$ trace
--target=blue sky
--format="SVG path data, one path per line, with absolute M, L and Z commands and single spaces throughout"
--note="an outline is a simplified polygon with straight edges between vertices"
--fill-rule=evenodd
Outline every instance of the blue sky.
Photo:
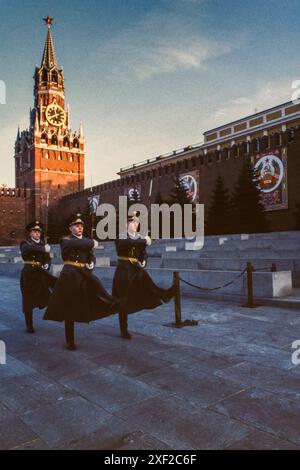
M 53 36 L 59 64 L 65 71 L 66 102 L 70 104 L 72 129 L 77 130 L 82 119 L 86 138 L 86 186 L 113 179 L 120 167 L 202 141 L 202 133 L 211 128 L 291 99 L 291 82 L 300 78 L 300 0 L 118 0 L 0 0 L 0 79 L 6 83 L 6 104 L 0 104 L 0 182 L 14 186 L 13 146 L 18 124 L 25 129 L 28 125 L 29 108 L 33 103 L 33 75 L 35 63 L 40 64 L 46 33 L 42 18 L 49 15 L 54 17 Z

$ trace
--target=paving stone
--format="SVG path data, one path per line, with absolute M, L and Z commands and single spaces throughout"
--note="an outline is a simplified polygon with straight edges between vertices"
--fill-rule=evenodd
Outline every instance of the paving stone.
M 50 448 L 45 442 L 38 438 L 32 440 L 15 447 L 11 448 L 11 450 L 51 450 Z
M 243 439 L 234 443 L 225 449 L 228 450 L 300 450 L 300 446 L 295 445 L 291 442 L 280 439 L 275 437 L 270 434 L 257 430 L 251 432 Z
M 75 390 L 82 396 L 99 405 L 110 412 L 116 412 L 128 405 L 134 405 L 140 401 L 144 400 L 159 393 L 156 389 L 138 380 L 124 376 L 108 369 L 101 368 L 90 373 L 73 380 L 67 380 L 64 382 L 71 390 Z
M 154 450 L 152 449 L 159 450 L 172 450 L 172 447 L 171 447 L 157 439 L 147 434 L 140 432 L 131 433 L 126 436 L 123 442 L 123 444 L 120 450 Z
M 50 349 L 51 353 L 49 355 L 49 349 L 39 346 L 26 351 L 26 353 L 22 352 L 21 356 L 26 364 L 40 373 L 47 375 L 47 376 L 56 380 L 62 380 L 68 378 L 77 377 L 85 373 L 90 370 L 96 369 L 99 366 L 91 360 L 83 353 L 79 351 L 70 351 L 66 350 L 63 344 L 59 344 L 56 348 Z
M 117 350 L 109 352 L 111 353 L 93 357 L 93 361 L 97 363 L 98 365 L 115 371 L 130 377 L 136 377 L 150 371 L 163 368 L 171 364 L 171 362 L 158 357 L 152 356 L 148 353 L 140 354 L 136 351 L 124 351 Z
M 135 334 L 132 341 L 126 341 L 120 337 L 119 327 L 111 326 L 104 318 L 104 321 L 94 323 L 101 334 L 99 335 L 100 339 L 100 345 L 103 342 L 109 344 L 113 344 L 118 350 L 123 351 L 135 351 L 156 352 L 167 351 L 173 347 L 166 341 L 159 337 L 149 335 L 148 333 L 144 334 Z M 90 340 L 90 335 L 88 335 L 86 339 Z M 129 321 L 129 331 L 130 329 L 130 319 Z M 106 321 L 106 324 L 103 322 Z
M 273 367 L 286 370 L 291 369 L 295 366 L 291 363 L 291 354 L 284 350 L 262 344 L 245 343 L 233 346 L 226 349 L 226 354 L 235 356 L 235 357 L 239 358 L 240 362 L 246 361 L 249 362 L 253 362 L 264 365 L 269 367 Z
M 199 326 L 180 329 L 169 328 L 163 325 L 174 320 L 174 306 L 172 302 L 152 311 L 143 311 L 129 316 L 129 330 L 134 334 L 131 341 L 120 339 L 117 315 L 89 324 L 76 324 L 77 352 L 64 350 L 64 324 L 42 321 L 43 312 L 36 309 L 34 313 L 35 335 L 25 334 L 18 279 L 0 276 L 1 303 L 0 308 L 0 340 L 7 342 L 8 364 L 0 367 L 0 449 L 107 449 L 114 450 L 149 449 L 256 449 L 295 449 L 299 447 L 299 393 L 300 367 L 291 363 L 291 341 L 299 338 L 300 316 L 298 311 L 275 307 L 243 308 L 236 303 L 184 297 L 182 304 L 182 317 L 199 319 Z
M 5 341 L 7 350 L 8 353 L 22 359 L 22 356 L 26 355 L 26 352 L 32 349 L 36 350 L 36 347 L 41 346 L 48 349 L 51 344 L 55 344 L 51 341 L 51 332 L 48 332 L 48 337 L 46 340 L 42 338 L 40 332 L 37 332 L 37 334 L 29 334 L 25 331 L 25 327 L 23 324 L 21 330 L 11 329 L 0 333 L 0 336 L 3 341 Z
M 80 350 L 84 352 L 89 357 L 99 356 L 104 353 L 107 354 L 119 352 L 121 356 L 125 352 L 130 352 L 135 351 L 139 354 L 141 354 L 141 350 L 145 351 L 146 353 L 156 351 L 158 352 L 170 349 L 171 346 L 149 336 L 139 334 L 134 336 L 132 341 L 123 340 L 120 336 L 119 327 L 112 326 L 104 323 L 104 321 L 100 321 L 98 322 L 94 322 L 92 328 L 86 329 L 78 335 L 78 341 L 80 346 Z
M 168 449 L 169 447 L 164 443 L 147 434 L 140 431 L 127 422 L 116 417 L 113 416 L 108 418 L 98 430 L 80 439 L 73 440 L 68 443 L 64 443 L 61 447 L 70 450 L 126 450 L 157 449 Z
M 296 400 L 300 399 L 300 377 L 293 373 L 295 369 L 284 370 L 267 367 L 254 363 L 243 362 L 223 370 L 215 371 L 215 375 L 239 384 L 243 387 L 256 386 L 269 391 L 279 396 L 285 396 Z
M 76 397 L 51 405 L 49 405 L 34 411 L 26 413 L 22 416 L 22 420 L 33 429 L 36 434 L 50 447 L 56 446 L 60 442 L 64 442 L 80 438 L 95 431 L 102 426 L 102 424 L 108 416 L 107 412 L 84 399 L 80 397 Z
M 227 348 L 235 346 L 235 340 L 231 337 L 226 338 L 221 335 L 219 335 L 215 332 L 214 336 L 210 337 L 203 332 L 199 326 L 192 326 L 180 329 L 167 327 L 163 325 L 144 324 L 146 322 L 136 322 L 131 327 L 130 331 L 142 334 L 147 334 L 156 337 L 161 340 L 166 341 L 171 345 L 193 346 L 197 342 L 198 347 L 204 350 L 216 352 L 223 351 Z M 192 333 L 195 328 L 197 332 Z
M 36 434 L 32 430 L 32 429 L 24 424 L 21 419 L 16 416 L 8 410 L 0 403 L 0 450 L 7 450 L 33 440 L 37 438 Z
M 119 414 L 129 422 L 140 427 L 141 429 L 175 449 L 188 450 L 196 449 L 200 450 L 205 449 L 222 449 L 243 438 L 249 433 L 249 428 L 243 424 L 197 406 L 192 405 L 186 401 L 176 397 L 168 396 L 170 397 L 156 397 L 145 401 L 136 405 L 136 406 L 121 410 Z
M 209 352 L 193 346 L 188 347 L 179 345 L 165 351 L 150 353 L 155 357 L 172 362 L 177 364 L 181 364 L 182 366 L 195 364 L 203 372 L 211 374 L 213 371 L 225 369 L 234 365 L 240 363 L 240 359 L 226 354 L 227 353 L 220 354 Z
M 21 376 L 34 373 L 34 369 L 33 369 L 24 363 L 20 361 L 9 355 L 7 355 L 6 358 L 6 364 L 4 365 L 0 365 L 0 380 L 1 380 L 7 377 L 12 377 Z M 1 396 L 0 399 L 1 401 Z
M 251 390 L 247 390 L 228 398 L 212 406 L 211 409 L 223 414 L 228 417 L 241 421 L 251 426 L 272 434 L 282 439 L 290 441 L 300 446 L 300 430 L 299 426 L 300 418 L 300 406 L 299 402 L 293 401 L 288 398 L 278 397 L 274 394 L 268 391 L 262 390 L 258 388 L 254 388 Z
M 189 402 L 202 407 L 206 407 L 213 403 L 218 401 L 239 391 L 244 388 L 237 384 L 203 373 L 195 364 L 188 366 L 174 365 L 148 373 L 138 378 L 149 385 L 156 386 L 160 391 L 168 392 L 187 400 Z
M 17 413 L 21 413 L 45 406 L 49 404 L 64 400 L 69 398 L 73 395 L 71 391 L 39 374 L 34 374 L 22 375 L 20 376 L 5 378 L 0 382 L 0 394 L 3 404 L 9 409 Z

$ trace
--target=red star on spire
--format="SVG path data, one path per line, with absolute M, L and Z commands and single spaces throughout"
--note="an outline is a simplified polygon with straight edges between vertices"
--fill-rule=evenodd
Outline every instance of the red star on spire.
M 47 23 L 48 27 L 52 25 L 53 23 L 53 18 L 48 15 L 45 19 L 44 17 L 43 20 L 45 23 L 46 25 Z

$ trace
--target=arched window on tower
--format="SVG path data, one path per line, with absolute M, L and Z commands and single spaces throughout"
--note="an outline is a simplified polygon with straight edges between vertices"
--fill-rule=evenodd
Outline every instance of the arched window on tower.
M 63 141 L 63 145 L 64 147 L 68 147 L 68 148 L 70 147 L 70 143 L 68 137 L 64 137 Z
M 73 142 L 73 148 L 75 148 L 79 149 L 79 143 L 78 139 L 74 139 Z
M 43 69 L 42 74 L 42 82 L 47 82 L 48 78 L 48 73 L 46 69 Z
M 58 138 L 56 134 L 53 134 L 51 140 L 51 144 L 57 146 L 58 144 Z
M 56 71 L 54 70 L 52 73 L 51 77 L 52 81 L 53 82 L 57 84 L 58 84 L 58 75 Z
M 45 134 L 44 132 L 41 136 L 41 143 L 46 144 L 48 143 L 48 140 L 46 132 Z

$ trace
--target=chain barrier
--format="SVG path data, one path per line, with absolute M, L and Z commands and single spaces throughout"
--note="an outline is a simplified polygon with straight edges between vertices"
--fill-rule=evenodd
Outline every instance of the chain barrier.
M 228 282 L 219 286 L 211 288 L 207 287 L 202 287 L 198 285 L 192 283 L 182 278 L 179 274 L 179 272 L 173 272 L 174 297 L 175 303 L 175 323 L 167 324 L 166 326 L 181 328 L 185 326 L 194 326 L 198 324 L 198 321 L 194 320 L 186 320 L 182 321 L 181 314 L 181 302 L 180 285 L 180 281 L 193 288 L 203 291 L 213 291 L 227 287 L 235 282 L 239 279 L 246 273 L 247 275 L 247 302 L 242 307 L 254 308 L 258 306 L 254 301 L 253 288 L 253 272 L 258 271 L 267 271 L 276 272 L 277 268 L 275 263 L 272 263 L 271 268 L 269 267 L 259 268 L 255 269 L 251 263 L 247 262 L 246 268 Z
M 201 287 L 187 281 L 180 276 L 179 277 L 180 280 L 186 284 L 199 290 L 212 291 L 227 287 L 237 281 L 247 270 L 247 268 L 246 267 L 243 271 L 236 276 L 230 281 L 220 286 L 214 287 L 215 288 Z

